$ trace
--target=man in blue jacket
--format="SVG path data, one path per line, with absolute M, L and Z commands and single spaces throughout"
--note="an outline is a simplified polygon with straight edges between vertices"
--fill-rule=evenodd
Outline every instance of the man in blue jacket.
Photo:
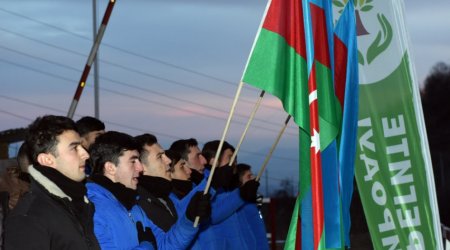
M 204 195 L 200 191 L 195 193 L 188 201 L 187 208 L 183 211 L 177 211 L 174 202 L 168 197 L 172 190 L 171 175 L 171 170 L 169 165 L 171 161 L 167 156 L 154 135 L 148 134 L 145 134 L 134 137 L 139 146 L 141 162 L 143 166 L 143 173 L 139 178 L 138 189 L 139 199 L 138 203 L 152 223 L 165 232 L 162 234 L 155 234 L 157 247 L 159 249 L 186 249 L 194 238 L 198 231 L 198 227 L 192 227 L 196 216 L 200 216 L 201 221 L 208 220 L 211 212 L 210 195 Z
M 212 208 L 211 219 L 209 223 L 201 225 L 199 234 L 197 238 L 191 246 L 191 249 L 246 249 L 245 239 L 240 236 L 238 221 L 235 212 L 244 205 L 245 200 L 251 200 L 256 194 L 258 183 L 253 181 L 240 188 L 232 189 L 232 169 L 227 167 L 231 155 L 234 149 L 229 143 L 225 142 L 219 157 L 219 165 L 224 167 L 216 168 L 211 184 L 212 188 L 216 192 L 212 200 Z M 196 169 L 202 169 L 203 174 L 200 182 L 196 181 L 201 185 L 209 176 L 210 171 L 206 162 L 212 163 L 218 147 L 218 140 L 205 144 L 204 150 L 200 153 L 197 151 L 198 147 L 195 139 L 188 139 L 186 140 L 178 140 L 173 143 L 169 149 L 179 153 L 189 166 L 195 165 L 196 167 L 192 169 L 191 180 Z M 171 196 L 175 199 L 175 196 Z
M 191 169 L 190 180 L 197 186 L 204 178 L 204 171 L 206 163 L 207 163 L 205 158 L 202 154 L 198 146 L 197 140 L 193 138 L 188 139 L 184 139 L 178 140 L 172 143 L 169 150 L 176 152 L 187 162 L 187 166 Z
M 241 208 L 237 210 L 237 215 L 239 219 L 241 230 L 248 246 L 248 249 L 255 249 L 262 250 L 269 249 L 265 225 L 261 214 L 258 209 L 256 204 L 252 202 L 246 202 Z M 237 171 L 237 175 L 239 179 L 239 186 L 241 186 L 255 178 L 251 171 L 251 166 L 247 164 L 241 163 L 236 166 Z
M 213 246 L 220 249 L 253 249 L 247 244 L 247 240 L 241 226 L 243 222 L 238 219 L 237 211 L 247 202 L 256 202 L 256 194 L 259 183 L 254 180 L 248 182 L 244 185 L 238 187 L 236 177 L 233 173 L 233 167 L 228 165 L 235 150 L 232 145 L 225 141 L 219 154 L 217 164 L 214 175 L 212 179 L 212 185 L 218 193 L 213 201 L 213 211 L 216 210 L 216 205 L 220 205 L 221 209 L 221 216 L 215 217 L 213 215 L 209 231 L 213 231 L 208 240 L 209 244 L 206 246 Z M 205 158 L 208 164 L 204 167 L 209 170 L 214 162 L 220 141 L 216 140 L 205 143 L 202 149 L 202 154 Z
M 137 193 L 136 190 L 139 176 L 143 169 L 142 165 L 139 158 L 138 146 L 133 137 L 119 132 L 111 131 L 97 137 L 95 143 L 91 146 L 90 151 L 91 156 L 90 161 L 93 168 L 93 173 L 91 177 L 91 181 L 86 184 L 88 196 L 95 206 L 94 223 L 94 231 L 102 249 L 154 249 L 155 239 L 144 218 L 144 213 L 135 212 L 132 217 L 131 213 L 133 209 L 140 211 L 136 204 Z M 137 224 L 136 221 L 142 221 Z

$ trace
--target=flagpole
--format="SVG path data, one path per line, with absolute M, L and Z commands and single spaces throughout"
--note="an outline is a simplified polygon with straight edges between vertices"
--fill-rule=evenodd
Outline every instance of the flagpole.
M 217 150 L 214 159 L 211 169 L 211 170 L 204 192 L 204 196 L 208 193 L 215 170 L 218 163 L 218 159 L 224 143 L 225 138 L 228 132 L 232 117 L 234 114 L 235 108 L 241 92 L 243 85 L 243 84 L 242 80 L 239 84 L 229 115 L 226 124 Z M 195 219 L 194 223 L 194 227 L 197 227 L 199 222 L 199 217 L 198 215 Z
M 284 123 L 284 125 L 280 131 L 277 137 L 268 154 L 266 157 L 264 162 L 255 180 L 258 181 L 259 181 L 274 151 L 282 135 L 287 127 L 289 121 L 291 117 L 289 114 Z
M 238 143 L 232 156 L 229 163 L 229 166 L 232 166 L 239 150 L 242 143 L 250 126 L 251 122 L 252 122 L 257 111 L 260 105 L 265 93 L 264 89 L 263 91 L 261 91 L 260 95 L 255 105 L 247 123 L 243 133 L 241 136 L 239 143 Z
M 90 71 L 93 62 L 95 58 L 102 39 L 107 25 L 113 9 L 114 5 L 116 1 L 114 0 L 110 0 L 106 10 L 100 27 L 98 31 L 96 36 L 95 41 L 92 47 L 86 64 L 77 88 L 72 102 L 68 112 L 67 117 L 73 118 L 75 111 L 83 90 L 86 84 L 86 81 Z

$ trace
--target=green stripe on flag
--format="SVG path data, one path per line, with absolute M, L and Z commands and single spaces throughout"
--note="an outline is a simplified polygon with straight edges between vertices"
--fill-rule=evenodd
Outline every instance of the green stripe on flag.
M 317 88 L 319 108 L 320 139 L 321 147 L 322 152 L 337 136 L 339 132 L 340 125 L 342 113 L 340 104 L 334 92 L 334 89 L 332 76 L 332 72 L 329 68 L 322 64 L 316 61 L 316 70 Z
M 297 124 L 301 127 L 309 126 L 309 117 L 300 114 L 306 110 L 309 110 L 308 103 L 308 96 L 306 84 L 306 61 L 289 46 L 284 38 L 278 34 L 265 29 L 261 29 L 259 37 L 254 47 L 242 81 L 263 90 L 277 97 L 282 101 L 284 109 L 292 116 Z
M 300 168 L 299 175 L 299 197 L 304 200 L 306 193 L 311 191 L 311 182 L 310 151 L 309 151 L 311 143 L 311 139 L 310 134 L 300 128 L 299 133 L 299 164 Z M 308 127 L 309 130 L 309 124 Z
M 288 233 L 286 239 L 284 247 L 284 250 L 295 250 L 297 238 L 297 231 L 298 225 L 299 219 L 298 221 L 300 209 L 300 201 L 301 203 L 300 197 L 297 197 L 294 209 L 292 215 Z

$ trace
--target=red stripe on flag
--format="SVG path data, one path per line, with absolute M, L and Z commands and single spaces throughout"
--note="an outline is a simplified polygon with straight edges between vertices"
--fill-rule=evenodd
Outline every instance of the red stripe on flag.
M 301 57 L 306 58 L 306 46 L 304 36 L 304 29 L 303 12 L 301 4 L 301 1 L 272 0 L 272 2 L 267 12 L 265 20 L 263 24 L 263 28 L 271 31 L 276 33 L 285 38 L 287 44 L 293 48 Z
M 316 150 L 315 146 L 310 148 L 311 170 L 311 181 L 312 197 L 313 219 L 313 225 L 314 245 L 314 249 L 318 249 L 324 227 L 324 214 L 323 201 L 322 178 L 321 164 L 320 149 L 316 154 Z M 310 104 L 310 131 L 311 136 L 320 136 L 319 123 L 319 114 L 317 98 L 312 102 Z M 308 84 L 309 92 L 311 95 L 312 92 L 317 90 L 316 75 L 315 64 L 313 64 L 310 74 Z
M 314 54 L 315 60 L 318 60 L 322 64 L 329 68 L 331 67 L 330 60 L 329 51 L 329 47 L 327 35 L 327 30 L 326 19 L 324 9 L 310 2 L 310 8 L 312 23 L 313 34 L 314 44 Z
M 334 34 L 334 50 L 335 68 L 334 72 L 335 86 L 335 91 L 336 95 L 339 100 L 341 107 L 344 107 L 344 100 L 346 83 L 347 63 L 348 59 L 347 57 L 348 53 L 346 45 Z

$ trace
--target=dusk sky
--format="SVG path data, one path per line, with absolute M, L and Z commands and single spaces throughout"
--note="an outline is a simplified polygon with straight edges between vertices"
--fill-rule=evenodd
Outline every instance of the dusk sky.
M 195 137 L 202 143 L 221 137 L 229 110 L 265 9 L 266 1 L 208 0 L 119 0 L 116 4 L 102 42 L 99 53 L 100 63 L 100 119 L 105 122 L 108 130 L 116 130 L 136 135 L 148 132 L 156 135 L 164 148 L 169 146 L 175 139 Z M 38 116 L 46 114 L 66 115 L 92 45 L 92 0 L 0 0 L 0 131 L 26 126 Z M 410 35 L 412 57 L 415 64 L 419 83 L 423 82 L 433 65 L 440 61 L 450 63 L 450 21 L 449 17 L 450 1 L 444 0 L 423 1 L 417 0 L 406 0 L 405 4 L 407 29 Z M 266 95 L 239 153 L 238 161 L 250 163 L 257 172 L 276 137 L 287 115 L 282 109 L 279 100 Z M 298 132 L 292 120 L 268 166 L 270 187 L 277 188 L 281 179 L 291 179 L 296 187 L 298 180 Z M 227 140 L 236 145 L 260 91 L 247 85 L 243 90 Z M 85 115 L 94 115 L 93 86 L 92 70 L 76 112 L 75 120 Z M 106 8 L 107 0 L 97 0 L 99 24 Z M 261 191 L 265 194 L 265 180 L 263 176 Z

